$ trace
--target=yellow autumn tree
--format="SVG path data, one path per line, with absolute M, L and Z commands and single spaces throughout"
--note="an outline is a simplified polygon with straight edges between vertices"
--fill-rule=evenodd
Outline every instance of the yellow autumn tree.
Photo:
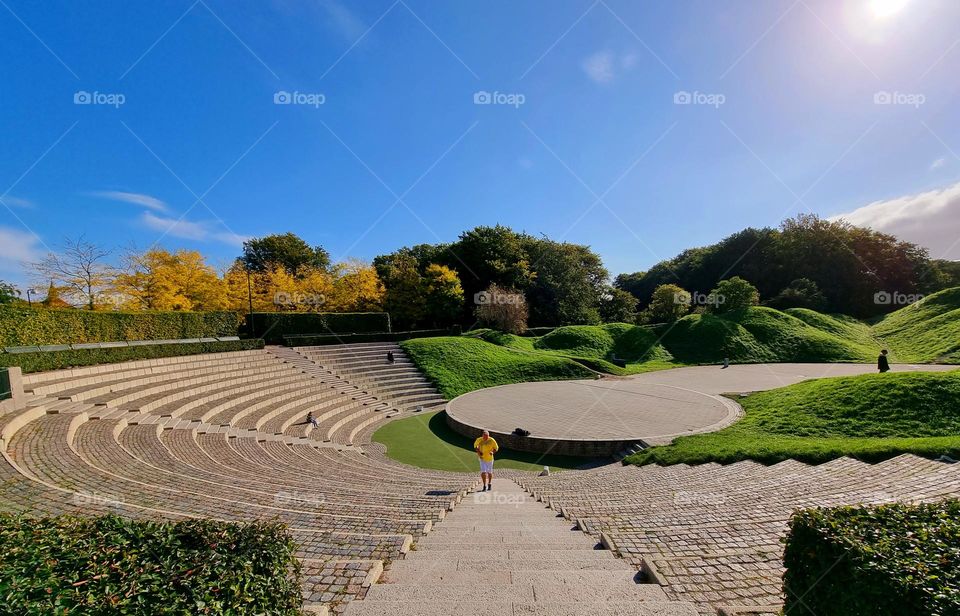
M 224 284 L 213 268 L 206 264 L 203 256 L 197 251 L 179 250 L 173 253 L 159 248 L 141 252 L 130 251 L 123 257 L 123 266 L 113 279 L 113 291 L 123 299 L 123 307 L 142 310 L 187 311 L 222 310 L 228 306 L 228 300 Z
M 370 264 L 357 260 L 348 260 L 333 267 L 333 280 L 331 292 L 326 305 L 326 310 L 333 312 L 357 312 L 382 310 L 385 293 L 384 285 L 380 280 L 375 269 Z
M 254 312 L 295 311 L 299 310 L 296 299 L 300 292 L 299 286 L 300 281 L 292 275 L 282 265 L 275 265 L 261 272 L 249 272 L 249 294 L 252 298 Z M 224 280 L 229 309 L 241 312 L 248 312 L 250 300 L 248 296 L 248 272 L 241 262 L 237 262 L 224 274 Z

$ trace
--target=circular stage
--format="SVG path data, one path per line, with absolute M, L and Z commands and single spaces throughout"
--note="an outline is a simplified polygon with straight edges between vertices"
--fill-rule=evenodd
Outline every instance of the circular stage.
M 643 382 L 632 379 L 593 380 L 533 382 L 499 386 L 467 393 L 449 402 L 447 406 L 447 423 L 457 432 L 469 437 L 479 436 L 486 428 L 502 447 L 523 451 L 582 456 L 603 456 L 612 455 L 634 444 L 645 446 L 669 443 L 674 437 L 718 430 L 731 424 L 742 415 L 741 407 L 729 399 L 676 386 Z M 529 431 L 529 437 L 513 434 L 516 427 Z

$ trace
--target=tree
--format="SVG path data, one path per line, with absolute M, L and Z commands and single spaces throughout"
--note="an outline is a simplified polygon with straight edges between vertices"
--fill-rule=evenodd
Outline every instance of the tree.
M 64 288 L 67 295 L 86 305 L 92 311 L 98 298 L 111 284 L 112 270 L 105 261 L 112 251 L 87 242 L 82 235 L 77 239 L 64 238 L 61 254 L 50 252 L 39 262 L 30 264 L 34 275 L 39 281 L 55 283 Z
M 524 236 L 524 245 L 533 275 L 530 284 L 525 293 L 530 306 L 530 319 L 536 325 L 595 324 L 601 322 L 599 308 L 608 275 L 600 257 L 587 246 L 553 241 L 546 238 L 535 238 Z
M 0 304 L 6 304 L 13 303 L 18 299 L 19 293 L 18 289 L 13 284 L 0 280 Z
M 635 323 L 637 315 L 636 313 L 638 301 L 631 293 L 615 287 L 607 287 L 601 295 L 599 309 L 600 316 L 603 322 L 608 323 Z
M 775 296 L 766 302 L 768 306 L 782 310 L 797 307 L 821 311 L 825 310 L 827 303 L 826 299 L 819 289 L 815 282 L 805 278 L 801 278 L 793 281 Z
M 163 249 L 157 248 L 145 252 L 129 251 L 124 255 L 122 270 L 114 276 L 113 289 L 127 300 L 126 305 L 145 310 L 184 311 L 221 310 L 227 306 L 227 297 L 223 283 L 214 269 L 206 264 L 202 255 L 196 251 L 181 250 L 171 253 Z
M 461 312 L 464 300 L 464 292 L 458 275 L 455 270 L 445 266 L 436 264 L 429 264 L 422 279 L 425 302 L 425 317 L 431 321 L 431 325 L 435 327 L 450 325 L 457 320 Z
M 689 312 L 691 301 L 690 293 L 679 286 L 672 284 L 664 284 L 657 287 L 652 294 L 651 300 L 645 311 L 647 320 L 653 323 L 672 323 Z
M 757 288 L 739 276 L 722 281 L 710 293 L 717 300 L 711 304 L 712 311 L 718 313 L 725 313 L 744 310 L 751 306 L 756 305 L 759 301 L 759 294 Z
M 51 282 L 48 287 L 46 297 L 39 303 L 47 308 L 65 308 L 70 307 L 68 303 L 61 298 L 61 290 Z
M 380 311 L 383 307 L 385 291 L 384 286 L 373 267 L 363 262 L 353 260 L 335 265 L 332 293 L 329 304 L 329 310 L 347 312 Z
M 418 261 L 406 248 L 392 254 L 375 258 L 374 262 L 377 273 L 385 286 L 384 304 L 396 329 L 410 329 L 423 319 L 426 312 L 426 302 L 423 293 L 423 278 L 418 268 Z
M 281 266 L 291 275 L 295 276 L 300 275 L 305 268 L 327 269 L 330 265 L 330 256 L 321 246 L 312 247 L 300 237 L 289 232 L 282 234 L 276 234 L 249 240 L 243 243 L 243 255 L 239 258 L 252 272 L 263 273 L 276 266 Z
M 475 299 L 477 304 L 475 313 L 479 324 L 509 333 L 522 334 L 527 328 L 528 308 L 524 295 L 516 290 L 508 289 L 492 283 L 486 290 L 478 293 Z

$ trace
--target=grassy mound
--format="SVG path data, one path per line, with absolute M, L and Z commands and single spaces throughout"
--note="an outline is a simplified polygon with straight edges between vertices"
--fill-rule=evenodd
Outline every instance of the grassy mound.
M 443 396 L 449 399 L 470 391 L 493 386 L 520 382 L 585 378 L 593 378 L 593 373 L 574 361 L 563 357 L 525 353 L 498 346 L 478 339 L 467 337 L 439 337 L 409 340 L 400 343 L 404 350 L 423 373 L 436 385 Z
M 727 357 L 736 362 L 811 362 L 872 361 L 876 355 L 876 347 L 871 348 L 863 343 L 862 332 L 836 331 L 820 328 L 797 316 L 766 307 L 754 307 L 741 312 L 722 315 L 696 314 L 685 316 L 674 324 L 661 326 L 663 345 L 672 356 L 683 363 L 717 363 Z
M 36 519 L 0 515 L 0 584 L 4 614 L 62 615 L 73 614 L 259 614 L 277 616 L 301 616 L 300 562 L 295 558 L 295 544 L 281 524 L 265 523 L 236 524 L 206 520 L 171 522 L 135 521 L 113 516 L 87 518 L 70 516 Z
M 956 457 L 960 454 L 960 415 L 955 407 L 960 395 L 960 370 L 946 373 L 895 373 L 818 379 L 751 395 L 740 400 L 746 414 L 741 421 L 719 432 L 677 438 L 673 445 L 650 448 L 628 458 L 627 462 L 635 464 L 662 464 L 718 462 L 729 463 L 748 458 L 769 464 L 791 458 L 817 464 L 844 455 L 870 461 L 879 461 L 905 452 L 934 457 L 944 454 Z
M 456 472 L 478 472 L 479 468 L 472 440 L 453 431 L 446 423 L 445 412 L 440 411 L 390 422 L 375 432 L 373 440 L 386 446 L 388 456 L 400 462 L 418 467 Z M 582 458 L 539 454 L 502 449 L 497 453 L 496 468 L 525 470 L 530 471 L 541 470 L 544 465 L 561 469 L 574 468 L 586 461 Z
M 883 340 L 894 356 L 896 361 L 913 362 L 960 363 L 960 286 L 933 294 L 918 302 L 890 314 L 874 325 L 874 333 Z

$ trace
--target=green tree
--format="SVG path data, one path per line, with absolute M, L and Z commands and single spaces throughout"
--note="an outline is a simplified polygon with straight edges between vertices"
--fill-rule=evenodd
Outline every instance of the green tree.
M 657 287 L 654 291 L 650 302 L 646 310 L 646 317 L 648 321 L 654 323 L 673 322 L 690 312 L 690 293 L 678 285 L 670 284 L 664 284 Z
M 712 311 L 719 313 L 725 313 L 743 310 L 759 303 L 759 294 L 756 288 L 745 279 L 737 277 L 721 281 L 710 293 L 717 300 L 711 304 Z
M 426 299 L 424 295 L 424 280 L 419 270 L 416 258 L 407 251 L 402 250 L 390 255 L 374 258 L 374 267 L 385 288 L 384 307 L 390 314 L 396 330 L 413 328 L 424 319 L 426 312 Z
M 301 273 L 306 269 L 314 268 L 324 270 L 328 269 L 330 265 L 330 256 L 321 246 L 312 247 L 300 237 L 290 232 L 282 234 L 276 234 L 249 240 L 243 243 L 243 253 L 239 260 L 253 272 L 263 273 L 269 271 L 273 266 L 280 265 L 290 274 L 295 276 Z
M 814 281 L 805 278 L 801 278 L 793 281 L 775 296 L 766 302 L 768 306 L 782 310 L 796 307 L 822 311 L 826 309 L 827 301 Z
M 474 295 L 484 290 L 492 283 L 508 288 L 524 291 L 528 289 L 534 277 L 524 244 L 525 236 L 517 233 L 505 226 L 499 225 L 492 227 L 482 226 L 462 233 L 457 241 L 438 256 L 438 263 L 445 265 L 457 271 L 469 306 Z
M 7 304 L 15 302 L 18 298 L 19 293 L 17 289 L 13 284 L 0 280 L 0 304 Z
M 602 321 L 606 323 L 635 323 L 637 316 L 637 308 L 638 300 L 630 293 L 621 289 L 613 287 L 607 287 L 603 292 L 600 299 L 599 311 Z
M 554 326 L 572 324 L 595 324 L 600 322 L 600 304 L 608 274 L 599 256 L 584 245 L 557 242 L 544 238 L 524 237 L 524 244 L 528 261 L 533 272 L 533 278 L 526 292 L 532 324 L 540 326 Z

